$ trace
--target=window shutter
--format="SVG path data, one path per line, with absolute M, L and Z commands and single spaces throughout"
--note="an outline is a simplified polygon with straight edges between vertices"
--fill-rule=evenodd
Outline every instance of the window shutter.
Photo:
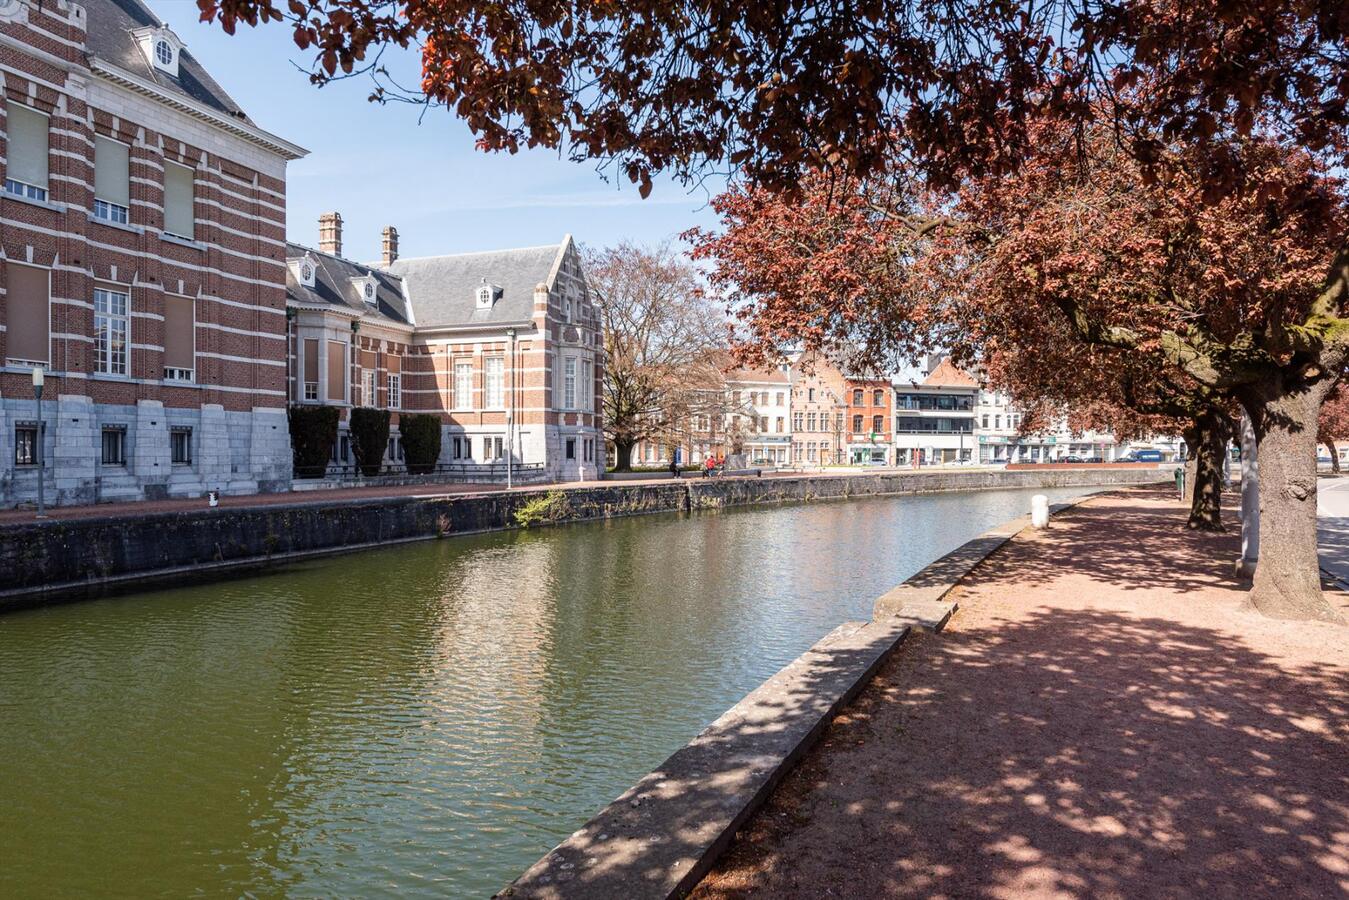
M 388 374 L 401 374 L 401 356 L 390 355 L 386 357 L 386 369 Z
M 342 342 L 329 340 L 328 345 L 327 374 L 328 375 L 327 398 L 331 401 L 336 401 L 340 402 L 345 400 L 346 344 Z
M 187 369 L 195 369 L 195 331 L 193 302 L 189 297 L 165 296 L 165 349 L 164 366 L 169 367 Z
M 166 161 L 164 167 L 164 189 L 165 231 L 178 236 L 190 239 L 194 238 L 194 193 L 193 170 L 184 166 Z
M 6 355 L 9 359 L 49 363 L 49 270 L 9 263 L 6 267 L 5 323 Z
M 97 135 L 95 141 L 95 197 L 106 202 L 129 208 L 129 147 L 123 144 Z
M 7 122 L 7 177 L 45 189 L 48 185 L 48 157 L 49 145 L 47 116 L 27 107 L 9 102 L 6 106 Z
M 304 382 L 309 383 L 317 383 L 318 379 L 319 365 L 318 359 L 319 341 L 315 339 L 304 339 L 304 358 L 303 362 Z

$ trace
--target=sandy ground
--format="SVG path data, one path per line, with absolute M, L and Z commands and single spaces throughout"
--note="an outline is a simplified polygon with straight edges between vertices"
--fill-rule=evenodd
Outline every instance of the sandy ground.
M 1047 532 L 1024 533 L 989 559 L 957 593 L 962 608 L 942 635 L 921 635 L 902 648 L 748 826 L 695 894 L 697 898 L 768 897 L 1345 897 L 1349 887 L 1349 626 L 1274 621 L 1241 609 L 1242 587 L 1226 574 L 1239 549 L 1236 535 L 1199 535 L 1182 532 L 1180 507 L 1157 490 L 1103 496 L 1062 515 Z M 1349 613 L 1345 594 L 1333 599 Z

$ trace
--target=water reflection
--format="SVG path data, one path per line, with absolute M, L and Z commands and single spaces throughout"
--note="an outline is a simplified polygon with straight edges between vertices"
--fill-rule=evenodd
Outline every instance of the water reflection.
M 315 562 L 260 577 L 0 616 L 0 895 L 72 894 L 488 895 L 745 693 L 841 621 L 868 617 L 872 599 L 937 556 L 1028 506 L 1028 491 L 858 501 L 616 521 L 517 534 L 469 536 Z

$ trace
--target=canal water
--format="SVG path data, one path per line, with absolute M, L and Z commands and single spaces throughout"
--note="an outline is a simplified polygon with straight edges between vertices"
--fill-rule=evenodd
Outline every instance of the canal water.
M 993 491 L 793 505 L 702 514 L 655 516 L 421 543 L 316 561 L 250 578 L 0 615 L 0 897 L 72 896 L 488 896 L 765 679 L 842 621 L 868 618 L 874 598 L 977 533 L 1028 510 L 1032 491 Z M 1054 502 L 1085 490 L 1044 490 Z

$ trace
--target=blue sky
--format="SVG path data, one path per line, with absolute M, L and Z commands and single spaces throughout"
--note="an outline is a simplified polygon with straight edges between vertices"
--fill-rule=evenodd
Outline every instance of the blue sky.
M 422 110 L 405 104 L 375 105 L 366 101 L 372 84 L 363 77 L 317 89 L 293 63 L 308 67 L 307 55 L 296 49 L 287 26 L 243 27 L 231 38 L 216 26 L 199 24 L 194 0 L 148 0 L 149 4 L 259 126 L 307 148 L 311 154 L 288 168 L 288 235 L 293 241 L 316 244 L 318 214 L 335 208 L 344 218 L 344 255 L 361 260 L 378 259 L 381 228 L 391 224 L 399 229 L 402 256 L 419 256 L 554 243 L 569 231 L 581 243 L 598 247 L 627 239 L 648 244 L 674 238 L 688 226 L 715 224 L 704 190 L 690 192 L 672 180 L 660 180 L 645 201 L 627 181 L 604 181 L 591 164 L 575 164 L 545 150 L 490 154 L 475 150 L 471 132 L 445 109 Z M 416 78 L 416 60 L 409 56 L 390 60 L 391 67 Z

